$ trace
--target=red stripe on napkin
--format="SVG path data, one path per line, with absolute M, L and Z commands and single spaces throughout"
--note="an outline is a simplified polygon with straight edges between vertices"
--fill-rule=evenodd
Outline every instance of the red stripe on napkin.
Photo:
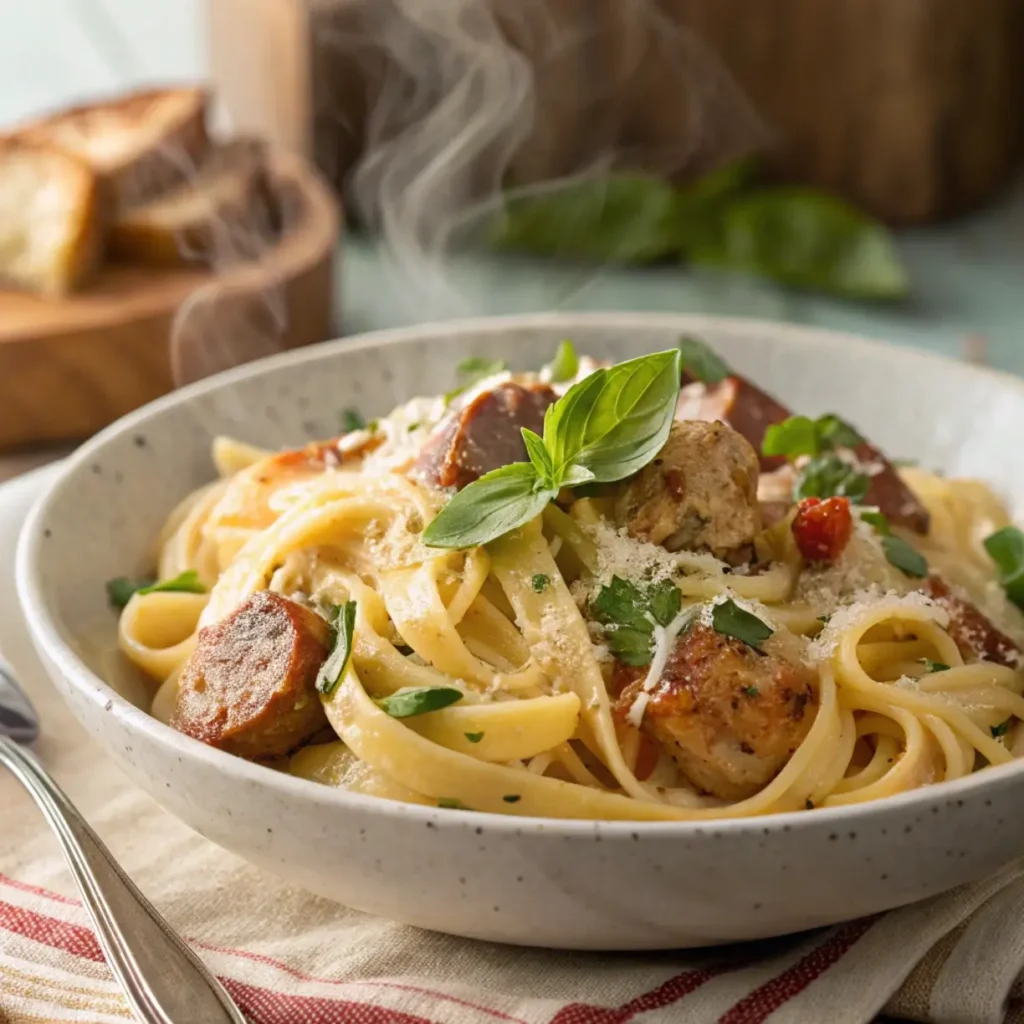
M 787 970 L 750 993 L 736 1004 L 720 1018 L 718 1024 L 762 1024 L 770 1014 L 801 992 L 847 953 L 875 922 L 876 918 L 865 918 L 851 923 L 839 929 L 828 939 Z
M 579 1003 L 568 1004 L 560 1009 L 549 1024 L 625 1024 L 638 1014 L 668 1006 L 694 991 L 721 972 L 714 970 L 695 970 L 676 975 L 656 988 L 633 999 L 619 1007 L 609 1008 Z

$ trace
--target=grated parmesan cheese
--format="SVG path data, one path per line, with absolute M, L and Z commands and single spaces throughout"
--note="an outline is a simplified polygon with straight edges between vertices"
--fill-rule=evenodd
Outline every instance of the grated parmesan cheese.
M 841 633 L 858 625 L 862 619 L 881 610 L 893 613 L 894 617 L 899 617 L 900 611 L 908 608 L 921 612 L 944 628 L 948 625 L 949 615 L 941 605 L 924 593 L 917 591 L 901 594 L 894 592 L 865 591 L 857 595 L 853 601 L 835 611 L 823 630 L 809 645 L 809 654 L 816 661 L 827 661 L 837 647 Z
M 649 695 L 659 683 L 664 672 L 675 641 L 680 632 L 701 612 L 701 605 L 691 605 L 683 610 L 666 628 L 655 622 L 653 630 L 654 650 L 649 668 L 641 689 L 626 715 L 627 720 L 639 729 L 647 705 L 650 699 Z

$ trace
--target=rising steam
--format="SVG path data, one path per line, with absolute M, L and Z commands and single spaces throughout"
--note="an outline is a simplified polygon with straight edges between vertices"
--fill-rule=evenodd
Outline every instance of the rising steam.
M 360 18 L 347 18 L 347 29 L 324 41 L 334 60 L 360 61 L 367 79 L 366 112 L 362 156 L 347 186 L 358 217 L 379 235 L 394 294 L 417 320 L 478 312 L 453 284 L 447 261 L 454 252 L 481 239 L 510 191 L 548 189 L 572 177 L 599 176 L 614 167 L 629 167 L 671 177 L 695 173 L 764 144 L 766 129 L 715 54 L 651 0 L 376 0 L 358 5 Z

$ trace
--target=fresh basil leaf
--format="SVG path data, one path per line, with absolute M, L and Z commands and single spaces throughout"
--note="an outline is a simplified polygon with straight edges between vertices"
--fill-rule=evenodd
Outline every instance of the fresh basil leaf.
M 501 359 L 489 359 L 485 357 L 472 356 L 462 360 L 456 365 L 456 370 L 460 377 L 478 380 L 504 372 L 507 368 L 506 362 Z
M 676 206 L 677 235 L 682 253 L 708 247 L 718 247 L 721 230 L 721 222 L 729 202 L 751 186 L 757 175 L 757 161 L 748 158 L 733 162 L 716 169 L 700 178 L 677 189 Z
M 803 455 L 813 456 L 819 453 L 819 437 L 816 422 L 805 416 L 793 416 L 777 424 L 771 424 L 767 427 L 762 443 L 762 454 L 772 456 L 783 456 L 791 460 Z
M 815 423 L 822 449 L 847 448 L 851 449 L 865 443 L 864 438 L 849 424 L 835 414 L 830 413 L 819 416 Z
M 620 174 L 564 183 L 553 189 L 527 195 L 506 197 L 504 214 L 495 222 L 490 241 L 496 248 L 543 256 L 554 256 L 624 264 L 645 263 L 678 253 L 676 192 L 670 183 L 642 175 Z
M 731 375 L 731 370 L 725 362 L 703 342 L 693 337 L 684 336 L 679 339 L 678 346 L 680 351 L 682 371 L 696 380 L 708 385 L 717 384 Z
M 148 585 L 141 586 L 136 592 L 141 595 L 159 592 L 174 592 L 205 593 L 206 589 L 199 579 L 198 573 L 194 570 L 186 570 L 173 578 L 156 582 Z
M 891 535 L 882 537 L 882 548 L 889 563 L 909 576 L 916 578 L 922 578 L 928 575 L 928 563 L 924 556 L 903 539 Z
M 316 678 L 316 689 L 321 693 L 328 696 L 334 692 L 345 673 L 351 657 L 353 642 L 357 606 L 355 601 L 349 601 L 341 606 L 334 606 L 331 611 L 330 622 L 334 629 L 334 640 L 332 648 L 326 660 L 321 667 Z
M 863 443 L 863 438 L 846 422 L 831 412 L 813 420 L 804 416 L 793 416 L 778 424 L 768 425 L 762 445 L 762 454 L 784 456 L 792 460 L 802 456 L 814 456 L 839 448 L 853 448 Z
M 998 738 L 1004 736 L 1009 730 L 1012 723 L 1012 715 L 1011 717 L 1002 722 L 990 727 L 990 732 L 994 738 Z
M 545 574 L 537 574 L 531 577 L 531 587 L 535 593 L 542 593 L 547 589 L 550 584 L 550 577 Z
M 542 485 L 547 488 L 558 489 L 561 485 L 561 480 L 556 478 L 555 468 L 550 454 L 542 438 L 533 431 L 524 427 L 521 432 L 529 459 Z
M 919 659 L 920 663 L 924 665 L 926 673 L 932 673 L 950 670 L 950 666 L 944 663 L 931 660 L 927 658 Z
M 861 299 L 897 299 L 908 294 L 908 278 L 888 231 L 880 224 L 839 199 L 806 188 L 782 187 L 761 189 L 731 199 L 721 208 L 721 216 L 710 232 L 685 250 L 692 263 L 752 273 L 795 287 Z
M 548 372 L 548 379 L 553 383 L 559 383 L 569 381 L 576 377 L 579 371 L 579 361 L 574 347 L 571 341 L 563 340 L 559 345 L 552 360 L 545 368 Z
M 144 582 L 132 583 L 127 577 L 118 577 L 107 581 L 105 585 L 109 602 L 114 608 L 123 609 L 127 605 L 133 595 L 148 584 Z
M 1024 610 L 1024 533 L 1015 526 L 1007 526 L 988 536 L 983 542 L 986 550 L 996 567 L 998 580 L 1011 602 Z
M 483 738 L 485 734 L 482 730 L 478 732 L 465 732 L 464 735 L 468 742 L 475 744 L 480 742 Z
M 714 605 L 712 609 L 712 625 L 716 632 L 739 640 L 756 650 L 761 651 L 760 645 L 772 635 L 774 630 L 756 616 L 742 608 L 730 598 Z
M 666 627 L 677 618 L 681 611 L 682 596 L 678 587 L 669 580 L 662 580 L 649 586 L 646 590 L 645 596 L 650 613 L 659 625 Z
M 604 638 L 610 653 L 617 659 L 625 664 L 635 667 L 649 665 L 653 654 L 653 632 L 650 627 L 643 629 L 622 625 L 610 624 L 605 627 Z
M 375 703 L 392 718 L 407 718 L 440 710 L 456 703 L 465 695 L 458 688 L 441 686 L 401 690 L 387 697 L 375 699 Z
M 544 487 L 531 463 L 515 463 L 488 473 L 458 492 L 428 525 L 420 537 L 424 544 L 431 547 L 461 549 L 485 544 L 530 521 L 557 495 L 557 489 Z
M 887 517 L 879 511 L 870 510 L 860 511 L 860 518 L 874 528 L 876 532 L 883 536 L 887 536 L 891 534 L 891 529 Z
M 856 467 L 844 461 L 833 453 L 828 453 L 812 459 L 799 471 L 794 488 L 794 499 L 798 500 L 808 497 L 848 497 L 853 503 L 861 502 L 871 486 L 868 476 Z
M 364 428 L 366 424 L 364 419 L 360 412 L 354 407 L 347 407 L 341 411 L 340 418 L 343 432 L 347 434 Z
M 488 359 L 484 357 L 467 357 L 457 364 L 456 369 L 459 379 L 458 386 L 444 395 L 445 406 L 450 404 L 453 399 L 467 390 L 480 381 L 508 370 L 505 360 L 498 359 Z
M 544 437 L 557 471 L 573 463 L 589 469 L 597 482 L 614 482 L 632 474 L 648 463 L 665 444 L 673 421 L 680 385 L 680 352 L 675 349 L 640 357 L 594 373 L 572 387 L 545 412 Z

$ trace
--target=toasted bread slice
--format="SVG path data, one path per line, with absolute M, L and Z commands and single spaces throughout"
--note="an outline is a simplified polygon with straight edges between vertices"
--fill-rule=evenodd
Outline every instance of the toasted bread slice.
M 218 264 L 251 258 L 266 248 L 270 230 L 267 203 L 269 188 L 264 145 L 256 140 L 241 138 L 215 148 L 193 178 L 150 202 L 125 211 L 111 224 L 107 251 L 118 260 L 166 267 L 181 266 L 195 263 Z
M 103 235 L 97 176 L 86 163 L 66 152 L 13 139 L 1 139 L 0 144 L 0 282 L 56 297 L 82 286 L 99 266 Z
M 101 177 L 105 199 L 116 212 L 150 199 L 190 176 L 205 156 L 209 145 L 206 127 L 207 92 L 196 88 L 147 90 L 99 103 L 71 108 L 26 126 L 17 134 L 28 141 L 62 148 L 86 160 Z

